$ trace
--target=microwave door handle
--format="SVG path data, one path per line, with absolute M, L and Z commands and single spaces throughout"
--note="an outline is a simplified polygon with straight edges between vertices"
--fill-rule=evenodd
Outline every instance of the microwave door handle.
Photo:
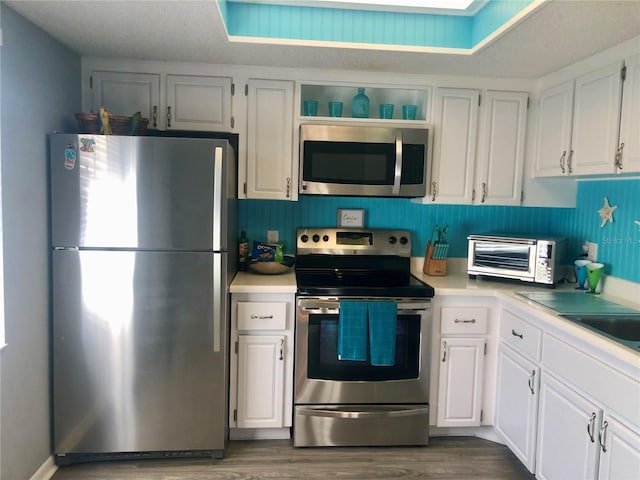
M 402 131 L 398 129 L 395 133 L 395 146 L 396 158 L 394 176 L 394 182 L 392 192 L 393 195 L 399 195 L 400 193 L 401 182 L 402 164 Z

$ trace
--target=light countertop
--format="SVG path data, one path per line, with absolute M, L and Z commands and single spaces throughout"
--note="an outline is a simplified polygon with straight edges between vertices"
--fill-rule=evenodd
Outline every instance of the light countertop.
M 238 272 L 231 283 L 230 289 L 230 293 L 296 293 L 297 287 L 295 273 L 293 269 L 291 271 L 283 274 L 275 275 L 266 275 L 247 272 Z

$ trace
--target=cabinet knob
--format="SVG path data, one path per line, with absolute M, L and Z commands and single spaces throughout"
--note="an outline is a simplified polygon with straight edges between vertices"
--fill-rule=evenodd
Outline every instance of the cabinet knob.
M 171 106 L 168 106 L 167 109 L 167 128 L 170 128 L 171 126 Z
M 279 360 L 281 360 L 281 362 L 284 358 L 284 339 L 281 339 L 280 342 L 280 347 Z
M 435 201 L 437 192 L 437 182 L 433 181 L 431 185 L 432 189 L 432 201 Z
M 447 350 L 447 344 L 444 340 L 442 343 L 443 349 L 443 355 L 442 360 L 443 364 L 446 360 Z
M 570 150 L 569 155 L 567 160 L 568 172 L 569 174 L 573 173 L 572 164 L 572 159 L 574 152 L 573 150 Z
M 514 329 L 512 329 L 512 335 L 521 338 L 519 339 L 523 339 L 523 334 L 518 332 Z
M 287 177 L 286 180 L 286 198 L 290 198 L 291 182 L 291 177 Z
M 157 119 L 158 111 L 157 113 L 158 108 L 157 105 L 154 105 L 153 108 L 153 116 L 152 114 L 153 122 L 153 126 L 156 127 L 157 127 Z
M 466 324 L 469 323 L 473 324 L 476 323 L 476 319 L 475 318 L 471 319 L 457 319 L 457 317 L 454 321 L 454 323 L 459 324 L 457 323 L 462 323 Z
M 534 385 L 535 375 L 535 370 L 532 370 L 528 381 L 528 385 L 532 395 L 535 395 Z
M 481 203 L 484 203 L 486 199 L 487 189 L 487 185 L 484 181 L 482 184 L 482 190 Z
M 275 317 L 272 315 L 251 315 L 250 319 L 261 319 L 259 320 L 266 319 L 272 319 Z

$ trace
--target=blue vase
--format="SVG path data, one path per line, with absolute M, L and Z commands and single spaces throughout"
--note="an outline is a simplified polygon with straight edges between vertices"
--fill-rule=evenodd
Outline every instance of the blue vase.
M 357 88 L 358 92 L 356 96 L 354 96 L 352 103 L 352 118 L 369 118 L 369 98 L 365 94 L 365 88 Z

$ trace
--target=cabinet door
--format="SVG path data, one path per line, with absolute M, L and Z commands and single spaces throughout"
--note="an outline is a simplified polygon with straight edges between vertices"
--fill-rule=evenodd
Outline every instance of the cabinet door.
M 438 400 L 437 426 L 479 426 L 481 413 L 485 338 L 463 338 L 443 337 L 441 343 Z
M 283 427 L 284 356 L 285 344 L 285 335 L 239 335 L 238 340 L 238 383 L 237 406 L 237 428 L 248 428 Z
M 436 131 L 434 142 L 434 161 L 432 170 L 430 200 L 435 203 L 456 204 L 472 204 L 478 116 L 479 91 L 475 90 L 440 88 L 435 93 L 434 120 Z
M 618 144 L 622 87 L 621 71 L 623 62 L 619 62 L 595 71 L 576 79 L 574 105 L 572 139 L 572 145 L 573 155 L 569 157 L 568 166 L 568 173 L 578 175 L 615 173 L 614 165 Z
M 546 480 L 557 479 L 596 479 L 599 453 L 598 430 L 602 417 L 602 410 L 580 395 L 546 374 L 541 382 L 538 439 L 538 448 L 536 472 L 537 478 Z
M 539 177 L 550 176 L 560 176 L 568 174 L 567 162 L 571 149 L 572 114 L 573 110 L 574 82 L 570 81 L 546 90 L 540 95 L 536 141 L 535 175 Z
M 102 105 L 112 114 L 130 116 L 139 111 L 143 117 L 149 119 L 149 128 L 160 128 L 158 121 L 158 112 L 160 108 L 160 75 L 156 74 L 94 71 L 92 75 L 92 111 L 97 112 Z
M 624 81 L 623 88 L 620 138 L 619 143 L 619 155 L 617 164 L 618 172 L 622 173 L 635 172 L 640 171 L 640 57 L 640 53 L 630 58 L 625 62 L 626 70 L 626 77 Z
M 476 183 L 475 203 L 491 205 L 517 205 L 521 204 L 522 177 L 523 173 L 528 94 L 520 92 L 510 92 L 488 91 L 482 103 L 482 132 L 480 136 L 478 162 L 477 161 L 478 179 Z
M 186 75 L 167 75 L 166 90 L 166 129 L 173 129 L 213 131 L 231 131 L 231 89 L 232 79 L 227 77 L 194 76 Z
M 520 460 L 530 472 L 534 473 L 535 463 L 535 453 L 539 378 L 540 368 L 503 345 L 499 349 L 496 400 L 496 428 L 501 433 L 510 449 Z
M 246 188 L 247 198 L 264 199 L 290 199 L 294 198 L 293 151 L 293 82 L 283 81 L 249 80 L 248 86 L 247 165 L 247 183 Z
M 602 427 L 599 433 L 601 448 L 599 470 L 599 480 L 629 479 L 640 479 L 640 436 L 612 417 L 605 415 Z

